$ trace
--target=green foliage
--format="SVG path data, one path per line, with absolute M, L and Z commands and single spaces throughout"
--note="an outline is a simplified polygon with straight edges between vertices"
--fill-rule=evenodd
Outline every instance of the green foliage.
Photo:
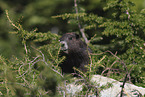
M 79 18 L 79 20 L 86 31 L 95 29 L 99 31 L 100 32 L 96 32 L 97 35 L 92 39 L 92 42 L 93 46 L 92 47 L 95 53 L 100 53 L 100 54 L 91 57 L 92 62 L 91 66 L 92 72 L 97 70 L 97 73 L 101 73 L 119 80 L 122 79 L 122 82 L 124 77 L 127 72 L 129 73 L 129 77 L 128 81 L 129 81 L 135 84 L 142 83 L 139 85 L 144 86 L 145 82 L 145 77 L 144 73 L 145 65 L 145 39 L 144 41 L 145 33 L 145 18 L 144 9 L 142 9 L 140 13 L 135 12 L 133 8 L 132 8 L 135 4 L 133 3 L 129 0 L 122 0 L 118 1 L 114 0 L 109 0 L 105 2 L 107 3 L 105 7 L 103 8 L 104 12 L 109 12 L 110 16 L 106 17 L 97 16 L 96 14 L 80 13 L 79 14 L 75 13 L 69 14 L 71 13 L 55 16 L 57 17 L 55 18 L 60 17 L 69 21 L 68 19 L 77 19 L 77 15 Z M 100 52 L 100 51 L 106 51 L 101 53 Z M 100 60 L 98 61 L 96 63 L 96 60 Z M 77 21 L 76 24 L 77 26 Z M 103 43 L 106 42 L 108 43 Z
M 18 30 L 15 32 L 10 32 L 17 35 L 21 40 L 23 47 L 23 51 L 24 51 L 21 56 L 23 58 L 18 58 L 14 56 L 13 55 L 12 61 L 5 59 L 1 54 L 0 59 L 0 66 L 1 64 L 0 73 L 1 77 L 0 81 L 2 86 L 1 87 L 1 92 L 0 92 L 2 96 L 12 96 L 16 97 L 33 96 L 53 96 L 57 95 L 56 91 L 56 87 L 58 83 L 62 78 L 63 76 L 60 71 L 60 69 L 58 65 L 63 59 L 58 57 L 58 54 L 60 50 L 60 47 L 58 41 L 58 35 L 50 33 L 51 32 L 43 33 L 38 33 L 35 31 L 28 31 L 24 30 L 20 24 L 18 25 L 14 24 L 10 19 L 8 13 L 8 11 L 6 11 L 7 17 L 12 26 Z M 41 46 L 38 48 L 33 44 L 41 42 L 47 41 L 45 40 L 49 41 L 49 44 Z M 47 53 L 45 52 L 46 55 L 41 51 L 47 51 Z M 30 42 L 28 43 L 31 39 L 31 44 Z M 56 45 L 51 45 L 54 44 Z
M 1 86 L 1 96 L 10 96 L 17 97 L 34 96 L 55 95 L 56 95 L 55 91 L 56 91 L 57 82 L 59 81 L 55 80 L 59 77 L 58 76 L 57 74 L 54 74 L 54 72 L 48 68 L 48 66 L 42 62 L 39 62 L 41 58 L 37 57 L 32 60 L 29 60 L 29 58 L 25 58 L 24 60 L 20 60 L 16 58 L 15 61 L 16 62 L 10 62 L 5 59 L 4 59 L 1 55 L 0 60 L 1 69 L 0 67 L 1 80 L 0 78 Z M 36 67 L 33 65 L 39 65 L 39 68 L 42 68 L 42 64 L 44 64 L 43 69 L 37 69 L 33 68 Z M 57 75 L 57 77 L 55 78 L 53 77 Z M 42 63 L 41 64 L 41 65 L 38 64 Z M 49 70 L 49 74 L 48 72 Z
M 111 83 L 108 83 L 108 86 L 104 86 L 98 89 L 90 81 L 91 77 L 95 74 L 99 74 L 113 78 L 118 80 L 123 81 L 126 74 L 128 74 L 128 78 L 127 81 L 137 85 L 145 87 L 145 23 L 145 9 L 137 12 L 134 9 L 135 4 L 128 0 L 120 0 L 120 2 L 115 0 L 102 0 L 101 5 L 99 0 L 82 1 L 82 5 L 86 2 L 92 3 L 93 2 L 98 5 L 102 8 L 99 12 L 103 12 L 106 14 L 96 14 L 88 11 L 87 6 L 83 8 L 79 6 L 79 12 L 67 13 L 65 12 L 70 12 L 70 9 L 64 12 L 60 9 L 58 13 L 56 13 L 61 6 L 64 2 L 68 4 L 67 6 L 71 7 L 67 0 L 60 1 L 56 0 L 52 1 L 44 0 L 43 1 L 37 0 L 26 0 L 26 2 L 19 1 L 14 8 L 10 11 L 10 15 L 8 15 L 8 11 L 6 11 L 6 15 L 0 14 L 0 28 L 4 29 L 0 33 L 3 37 L 4 32 L 5 33 L 11 32 L 8 35 L 8 41 L 6 41 L 0 36 L 0 52 L 2 52 L 0 56 L 0 95 L 8 97 L 39 96 L 64 96 L 64 94 L 59 93 L 56 87 L 59 86 L 66 93 L 66 85 L 72 82 L 83 85 L 83 92 L 77 95 L 97 94 L 101 90 L 111 87 Z M 90 40 L 89 45 L 94 52 L 90 55 L 91 62 L 87 65 L 88 71 L 85 73 L 76 68 L 73 68 L 80 73 L 78 73 L 79 79 L 71 79 L 70 75 L 62 75 L 59 65 L 66 57 L 59 58 L 60 46 L 59 41 L 59 36 L 48 31 L 48 28 L 56 25 L 60 26 L 62 31 L 78 31 L 78 22 L 85 29 L 85 33 Z M 16 4 L 14 3 L 8 4 L 10 0 L 6 1 L 8 2 L 0 1 L 0 5 L 3 9 L 0 6 L 0 11 L 5 9 L 9 9 Z M 24 14 L 23 25 L 20 24 L 21 20 L 21 16 L 16 15 L 15 12 Z M 12 30 L 10 26 L 6 24 L 2 25 L 1 23 L 7 23 L 5 18 L 6 16 L 13 28 Z M 68 25 L 62 22 L 58 23 L 58 20 L 54 18 L 61 18 L 65 21 L 67 21 Z M 39 28 L 32 31 L 26 30 L 23 28 L 30 29 L 34 29 L 35 26 Z M 54 16 L 57 14 L 62 12 L 65 13 L 60 15 Z M 94 5 L 89 9 L 93 9 L 95 7 Z M 19 4 L 20 9 L 16 9 Z M 14 18 L 12 21 L 10 17 Z M 18 21 L 16 23 L 12 22 L 14 21 Z
M 58 31 L 60 31 L 60 29 L 64 29 L 63 25 L 64 23 L 64 21 L 56 20 L 57 19 L 52 19 L 51 16 L 54 15 L 66 12 L 69 12 L 72 6 L 69 5 L 71 5 L 71 1 L 65 0 L 60 0 L 62 1 L 56 0 L 52 0 L 54 1 L 48 0 L 24 0 L 26 1 L 20 0 L 21 1 L 16 0 L 10 1 L 12 0 L 0 0 L 0 40 L 0 53 L 4 55 L 3 56 L 9 59 L 13 56 L 11 55 L 17 55 L 15 56 L 22 57 L 18 54 L 22 52 L 22 46 L 18 36 L 10 34 L 9 32 L 13 32 L 17 28 L 13 28 L 9 23 L 9 22 L 6 17 L 5 10 L 9 10 L 9 12 L 10 16 L 13 21 L 11 21 L 17 25 L 22 24 L 25 29 L 28 32 L 33 30 L 38 27 L 37 32 L 46 32 L 50 31 L 54 28 L 57 28 L 58 30 L 53 32 L 58 33 Z

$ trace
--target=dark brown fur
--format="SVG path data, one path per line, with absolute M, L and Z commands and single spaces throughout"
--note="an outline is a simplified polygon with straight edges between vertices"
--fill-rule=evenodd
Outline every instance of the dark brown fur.
M 82 71 L 86 71 L 86 67 L 85 69 L 84 65 L 88 65 L 89 63 L 89 57 L 88 52 L 91 52 L 91 50 L 92 49 L 88 48 L 87 44 L 83 42 L 80 38 L 78 34 L 74 33 L 68 33 L 64 34 L 60 39 L 61 44 L 62 42 L 62 48 L 61 46 L 62 53 L 60 54 L 66 56 L 66 60 L 60 64 L 61 67 L 63 72 L 66 73 L 72 73 L 74 72 L 73 67 L 75 67 L 81 69 Z

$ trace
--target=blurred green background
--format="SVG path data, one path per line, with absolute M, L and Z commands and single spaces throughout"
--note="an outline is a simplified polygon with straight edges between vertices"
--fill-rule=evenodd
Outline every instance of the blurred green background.
M 59 58 L 59 53 L 60 47 L 58 39 L 63 34 L 69 32 L 75 32 L 79 33 L 80 29 L 79 30 L 75 13 L 74 0 L 0 0 L 0 81 L 2 86 L 0 86 L 0 95 L 7 95 L 4 97 L 9 97 L 12 95 L 19 95 L 16 97 L 23 97 L 23 95 L 41 95 L 41 93 L 46 93 L 50 90 L 50 95 L 55 95 L 56 91 L 56 87 L 58 83 L 63 82 L 59 72 L 60 72 L 59 63 L 65 58 Z M 124 69 L 123 62 L 124 62 L 129 70 L 128 74 L 129 78 L 128 80 L 134 84 L 139 85 L 145 87 L 145 37 L 145 29 L 144 16 L 145 10 L 141 10 L 145 8 L 145 0 L 130 0 L 134 2 L 136 6 L 130 7 L 134 4 L 127 0 L 121 0 L 125 2 L 117 4 L 118 0 L 77 0 L 79 15 L 86 13 L 85 16 L 80 17 L 80 21 L 83 27 L 85 27 L 85 34 L 88 39 L 92 39 L 89 45 L 93 52 L 99 56 L 92 56 L 92 67 L 90 67 L 93 72 L 88 74 L 102 74 L 102 72 L 108 68 L 111 68 L 103 74 L 105 75 L 123 82 L 127 69 Z M 20 31 L 14 27 L 12 25 L 8 19 L 6 14 L 6 10 L 8 11 L 10 19 L 15 25 L 17 25 Z M 112 53 L 105 53 L 104 52 L 109 49 Z M 117 55 L 120 59 L 116 57 L 112 56 L 113 54 Z M 54 16 L 58 17 L 60 16 L 62 18 L 54 18 Z M 16 83 L 23 83 L 17 86 Z M 47 97 L 53 97 L 51 96 L 44 96 Z M 108 8 L 108 10 L 102 10 Z M 129 19 L 129 15 L 132 17 Z M 66 78 L 62 79 L 66 81 Z M 94 26 L 91 28 L 92 24 Z M 129 11 L 129 14 L 126 13 Z
M 19 38 L 14 35 L 13 35 L 9 33 L 14 31 L 14 30 L 8 21 L 5 13 L 5 9 L 9 11 L 9 15 L 12 21 L 17 24 L 21 24 L 25 30 L 31 31 L 35 29 L 36 27 L 38 32 L 44 32 L 51 31 L 52 33 L 56 33 L 61 34 L 72 31 L 79 31 L 78 27 L 70 24 L 71 25 L 68 25 L 66 20 L 52 18 L 52 16 L 60 15 L 61 14 L 74 12 L 74 0 L 0 0 L 0 54 L 7 58 L 11 58 L 12 55 L 20 55 L 22 45 L 21 44 L 19 41 Z M 80 2 L 79 5 L 81 8 L 84 8 L 85 12 L 89 13 L 93 13 L 99 15 L 97 16 L 101 16 L 105 17 L 109 16 L 109 13 L 107 13 L 102 10 L 106 3 L 106 0 L 81 0 L 81 4 Z M 134 8 L 135 10 L 139 12 L 141 9 L 145 8 L 145 0 L 132 0 L 136 5 Z M 94 35 L 95 31 L 91 30 L 90 34 L 88 29 L 87 33 L 89 38 Z

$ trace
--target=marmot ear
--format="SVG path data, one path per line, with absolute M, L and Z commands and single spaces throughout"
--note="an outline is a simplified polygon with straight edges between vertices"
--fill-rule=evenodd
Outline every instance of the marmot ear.
M 80 38 L 79 34 L 74 33 L 76 34 L 75 35 L 76 39 L 79 39 Z

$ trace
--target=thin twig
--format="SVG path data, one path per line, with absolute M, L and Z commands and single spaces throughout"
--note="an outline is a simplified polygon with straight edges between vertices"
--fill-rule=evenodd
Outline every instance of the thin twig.
M 24 49 L 25 47 L 26 56 L 28 53 L 27 47 L 25 42 L 24 44 Z M 26 41 L 24 39 L 23 37 L 23 41 Z
M 53 66 L 50 67 L 48 63 L 46 62 L 44 54 L 39 50 L 33 47 L 31 48 L 33 48 L 39 52 L 40 52 L 42 56 L 42 60 L 40 61 L 44 62 L 47 66 L 49 66 L 49 68 L 58 74 L 62 77 L 64 76 L 59 72 L 56 70 L 52 68 Z
M 123 93 L 124 87 L 128 77 L 127 78 L 128 74 L 127 73 L 123 82 L 123 85 L 120 87 L 122 87 L 120 97 L 124 96 L 123 95 Z
M 89 44 L 90 42 L 90 41 L 96 37 L 96 34 L 92 37 L 91 38 L 88 42 Z
M 14 26 L 14 27 L 18 29 L 16 30 L 20 30 L 20 28 L 13 23 L 9 17 L 8 10 L 6 10 L 6 15 L 8 19 L 12 26 Z
M 113 66 L 117 61 L 114 61 L 111 66 L 105 69 L 105 70 L 100 74 L 103 75 L 105 71 L 110 70 L 111 70 L 111 69 Z
M 77 15 L 78 26 L 82 36 L 84 39 L 86 44 L 89 42 L 84 32 L 84 28 L 81 26 L 78 13 L 79 13 L 77 4 L 77 0 L 74 0 L 74 3 L 75 11 Z

